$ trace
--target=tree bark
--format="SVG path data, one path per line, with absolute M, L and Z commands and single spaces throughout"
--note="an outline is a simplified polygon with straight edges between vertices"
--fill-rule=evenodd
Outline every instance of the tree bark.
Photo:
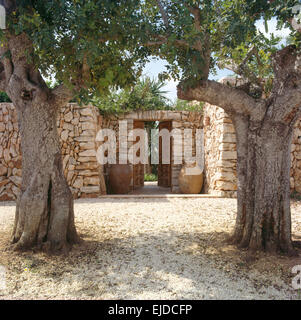
M 19 250 L 31 249 L 36 246 L 48 251 L 64 251 L 72 244 L 79 240 L 74 223 L 73 198 L 62 169 L 61 148 L 57 128 L 57 117 L 59 109 L 68 103 L 72 96 L 72 92 L 62 84 L 50 91 L 35 64 L 26 56 L 35 53 L 31 40 L 24 34 L 15 35 L 6 31 L 7 38 L 0 48 L 0 54 L 6 57 L 0 62 L 0 88 L 7 93 L 17 110 L 22 154 L 22 178 L 20 194 L 17 201 L 15 220 L 12 236 L 13 248 Z M 8 2 L 15 8 L 15 4 L 12 0 Z M 6 9 L 10 8 L 7 3 Z
M 202 81 L 194 87 L 187 87 L 183 81 L 178 87 L 178 99 L 204 101 L 223 108 L 231 118 L 236 131 L 237 147 L 237 167 L 238 189 L 237 216 L 233 238 L 233 242 L 240 247 L 246 248 L 251 251 L 264 250 L 270 252 L 282 252 L 288 254 L 295 254 L 291 236 L 290 187 L 290 170 L 291 164 L 290 153 L 294 123 L 301 117 L 301 54 L 295 46 L 289 46 L 275 53 L 273 60 L 273 64 L 275 76 L 272 90 L 270 96 L 265 99 L 256 99 L 243 90 L 213 81 Z
M 56 250 L 63 250 L 70 244 L 77 242 L 78 239 L 74 223 L 73 198 L 62 169 L 61 152 L 61 148 L 56 124 L 57 116 L 57 107 L 54 101 L 40 102 L 27 101 L 21 104 L 15 104 L 17 109 L 21 139 L 22 159 L 22 180 L 20 196 L 17 201 L 17 205 L 12 240 L 16 249 L 25 249 L 30 248 L 36 245 L 47 249 Z
M 290 153 L 292 134 L 292 128 L 282 123 L 276 123 L 268 121 L 260 122 L 251 122 L 247 116 L 235 115 L 232 119 L 236 130 L 238 159 L 237 164 L 238 190 L 238 197 L 237 216 L 233 240 L 239 247 L 251 249 L 251 251 L 264 250 L 270 252 L 281 252 L 289 254 L 294 253 L 291 237 L 290 187 Z

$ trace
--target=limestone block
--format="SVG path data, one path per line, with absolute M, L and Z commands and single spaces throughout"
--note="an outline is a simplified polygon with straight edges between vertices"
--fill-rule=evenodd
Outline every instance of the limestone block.
M 237 184 L 235 183 L 233 183 L 225 181 L 216 181 L 216 187 L 218 190 L 229 191 L 237 191 Z
M 74 118 L 73 120 L 72 118 L 71 124 L 74 125 L 78 125 L 79 123 L 79 118 Z
M 81 157 L 96 157 L 96 151 L 94 150 L 85 150 L 87 151 L 80 152 L 79 155 Z
M 76 170 L 93 170 L 99 168 L 100 165 L 95 161 L 96 159 L 94 158 L 94 161 L 86 162 L 88 163 L 83 163 L 79 165 L 76 165 Z
M 96 129 L 96 127 L 94 123 L 90 122 L 86 122 L 82 123 L 82 129 L 85 130 L 92 130 L 92 131 Z
M 9 178 L 16 186 L 20 186 L 22 181 L 22 178 L 18 176 L 12 176 Z
M 20 169 L 18 169 L 14 167 L 12 171 L 12 174 L 15 176 L 21 177 L 22 175 L 22 170 Z
M 92 170 L 83 170 L 78 172 L 78 175 L 83 176 L 91 177 L 92 176 L 98 176 L 99 174 L 98 170 L 95 171 L 95 169 L 90 169 Z
M 73 184 L 74 189 L 75 188 L 78 188 L 79 189 L 83 187 L 83 177 L 77 177 Z
M 225 151 L 221 152 L 221 159 L 226 160 L 236 160 L 237 158 L 237 152 L 235 151 Z
M 88 122 L 95 123 L 96 126 L 96 119 L 91 116 L 82 116 L 81 115 L 80 120 L 82 126 L 82 123 Z M 116 124 L 118 124 L 118 121 L 116 121 Z
M 301 152 L 296 152 L 295 151 L 294 156 L 297 160 L 301 160 Z
M 0 194 L 0 201 L 10 201 L 15 200 L 15 198 L 11 193 L 7 192 L 4 192 Z
M 11 160 L 12 159 L 10 154 L 9 149 L 4 149 L 4 151 L 3 156 L 6 163 L 8 164 Z
M 5 165 L 0 165 L 0 176 L 2 176 L 6 175 L 8 170 L 7 167 L 3 166 Z
M 64 158 L 63 161 L 63 169 L 64 171 L 70 158 L 70 155 L 67 154 Z
M 93 113 L 92 108 L 89 107 L 87 108 L 80 109 L 80 114 L 83 116 L 89 116 L 93 117 Z
M 221 135 L 219 139 L 219 143 L 225 142 L 232 143 L 236 143 L 236 138 L 235 134 L 231 133 L 226 133 L 222 135 Z
M 16 151 L 16 149 L 14 145 L 11 145 L 9 150 L 11 155 L 12 155 L 13 158 L 17 157 L 18 155 Z
M 9 179 L 5 179 L 1 181 L 0 179 L 0 188 L 3 187 L 9 183 L 10 183 L 10 180 Z
M 66 179 L 67 179 L 68 183 L 71 183 L 72 179 L 74 175 L 74 171 L 68 171 Z
M 222 151 L 236 151 L 236 144 L 232 143 L 221 143 L 218 147 L 219 150 Z
M 78 149 L 82 150 L 86 150 L 95 149 L 95 143 L 93 142 L 89 142 L 87 143 L 80 143 L 80 148 Z
M 94 162 L 96 159 L 96 157 L 90 157 L 87 156 L 83 157 L 78 157 L 77 161 L 80 162 L 84 163 L 88 162 L 92 162 L 90 161 Z
M 95 135 L 95 131 L 91 130 L 82 130 L 82 132 L 79 128 L 79 132 L 80 132 L 82 137 L 87 136 L 89 136 L 92 142 L 93 138 L 94 140 Z
M 84 177 L 84 186 L 90 186 L 88 185 L 98 186 L 100 185 L 100 181 L 99 177 Z
M 220 159 L 222 160 L 218 160 L 216 163 L 216 167 L 220 167 L 231 168 L 235 167 L 235 163 L 234 163 L 231 161 L 226 160 L 224 159 Z
M 7 130 L 10 132 L 14 131 L 14 128 L 12 123 L 10 122 L 8 122 L 7 126 Z
M 64 123 L 63 126 L 63 130 L 66 130 L 73 131 L 74 127 L 72 124 L 68 123 Z
M 91 193 L 96 193 L 100 192 L 100 187 L 98 186 L 87 186 L 80 188 L 80 190 L 81 192 L 90 194 Z
M 20 188 L 16 186 L 12 186 L 11 189 L 16 198 L 19 196 L 20 192 Z
M 233 172 L 221 171 L 223 172 L 218 172 L 215 174 L 213 179 L 215 180 L 228 181 L 232 182 L 236 182 L 236 176 Z
M 68 130 L 64 130 L 61 134 L 61 137 L 62 141 L 67 141 L 69 133 L 69 131 Z
M 231 124 L 225 123 L 224 122 L 222 127 L 223 129 L 224 134 L 225 133 L 235 133 L 235 130 L 233 125 Z
M 67 122 L 71 122 L 71 121 L 73 118 L 73 113 L 71 112 L 69 112 L 64 115 L 64 120 Z

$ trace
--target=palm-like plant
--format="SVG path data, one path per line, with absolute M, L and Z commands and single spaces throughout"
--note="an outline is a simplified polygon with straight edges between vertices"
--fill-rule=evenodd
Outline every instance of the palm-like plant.
M 101 113 L 116 113 L 114 114 L 130 112 L 137 110 L 164 110 L 169 109 L 171 105 L 171 101 L 166 97 L 167 92 L 161 89 L 166 85 L 163 81 L 152 79 L 148 77 L 143 77 L 136 85 L 129 89 L 125 89 L 118 92 L 113 90 L 110 95 L 102 98 L 95 99 L 94 104 L 99 107 Z

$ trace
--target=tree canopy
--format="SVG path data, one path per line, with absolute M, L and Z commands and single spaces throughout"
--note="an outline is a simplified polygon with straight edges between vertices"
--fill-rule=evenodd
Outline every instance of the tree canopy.
M 135 9 L 139 6 L 140 0 L 118 0 L 114 1 L 104 0 L 100 1 L 92 0 L 29 0 L 19 0 L 17 1 L 10 1 L 7 19 L 7 30 L 1 32 L 1 41 L 5 41 L 13 35 L 26 34 L 32 44 L 32 48 L 24 48 L 27 52 L 28 58 L 39 70 L 44 78 L 55 78 L 58 83 L 66 85 L 79 98 L 86 102 L 93 96 L 107 93 L 112 86 L 117 88 L 131 85 L 141 73 L 141 64 L 144 60 L 143 48 L 136 45 L 140 30 L 137 26 L 141 18 L 141 12 Z M 10 54 L 8 49 L 4 54 Z
M 263 93 L 267 94 L 271 89 L 271 82 L 273 78 L 272 55 L 281 47 L 281 38 L 272 36 L 268 38 L 256 28 L 256 22 L 263 20 L 268 32 L 268 21 L 273 18 L 277 20 L 277 28 L 288 27 L 291 31 L 290 40 L 292 44 L 300 46 L 301 33 L 292 25 L 293 7 L 301 2 L 294 0 L 285 1 L 245 0 L 194 0 L 172 1 L 163 0 L 153 1 L 145 1 L 144 7 L 146 31 L 144 41 L 151 53 L 166 59 L 169 63 L 169 70 L 165 73 L 166 77 L 171 75 L 185 82 L 188 87 L 208 78 L 210 73 L 215 73 L 218 68 L 227 68 L 245 79 L 260 90 L 255 90 L 255 96 Z

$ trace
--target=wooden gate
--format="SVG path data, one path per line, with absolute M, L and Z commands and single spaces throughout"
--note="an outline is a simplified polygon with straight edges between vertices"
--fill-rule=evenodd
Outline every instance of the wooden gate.
M 170 163 L 168 164 L 163 164 L 162 161 L 162 150 L 163 144 L 162 137 L 160 137 L 159 140 L 159 155 L 158 176 L 158 186 L 165 187 L 171 187 L 171 165 L 172 145 L 172 139 L 170 139 Z M 163 121 L 165 122 L 160 122 L 159 127 L 159 131 L 163 130 L 161 129 L 167 129 L 170 133 L 172 129 L 172 122 L 170 121 Z
M 133 185 L 134 189 L 144 186 L 144 164 L 141 163 L 133 165 Z M 143 129 L 145 128 L 144 123 L 143 121 L 134 121 L 134 125 L 133 128 L 136 129 Z M 140 137 L 137 137 L 135 143 L 139 142 Z M 137 153 L 138 158 L 140 155 L 140 149 Z

